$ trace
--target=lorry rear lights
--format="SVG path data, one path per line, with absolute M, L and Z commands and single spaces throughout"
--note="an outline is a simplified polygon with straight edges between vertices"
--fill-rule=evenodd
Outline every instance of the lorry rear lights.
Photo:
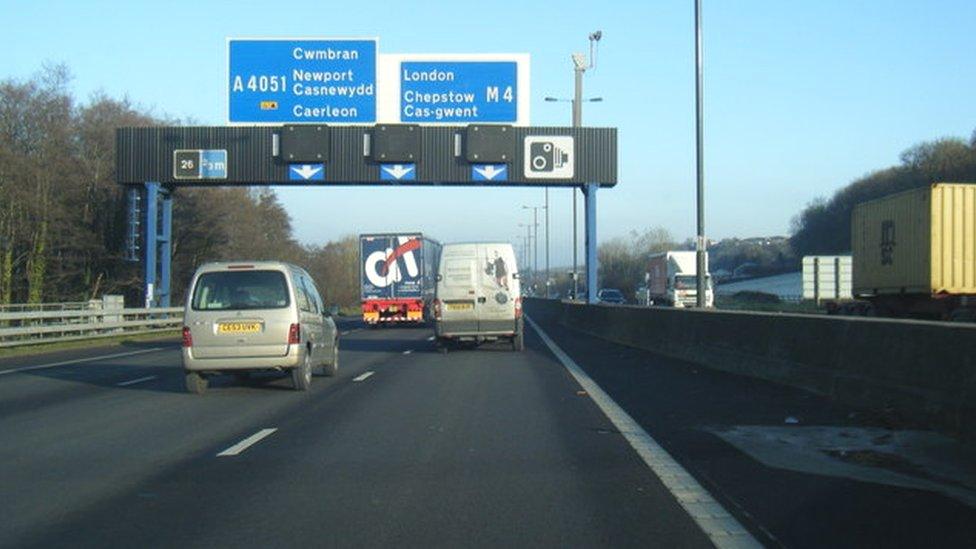
M 300 324 L 296 323 L 292 323 L 289 328 L 288 337 L 288 344 L 300 344 Z
M 182 346 L 185 348 L 191 348 L 193 345 L 192 334 L 189 327 L 185 326 L 182 329 Z

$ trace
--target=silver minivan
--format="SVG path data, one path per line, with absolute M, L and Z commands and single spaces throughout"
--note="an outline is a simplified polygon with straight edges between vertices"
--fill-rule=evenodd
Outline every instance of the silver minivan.
M 182 359 L 187 390 L 193 393 L 203 393 L 208 385 L 208 377 L 220 373 L 234 373 L 244 377 L 250 371 L 290 371 L 295 390 L 305 391 L 310 387 L 313 368 L 321 367 L 326 375 L 336 375 L 338 367 L 338 332 L 330 312 L 325 309 L 318 291 L 311 277 L 301 268 L 282 262 L 261 261 L 257 262 L 218 262 L 205 264 L 197 270 L 192 280 L 185 307 L 184 318 Z
M 513 246 L 508 243 L 461 243 L 443 245 L 438 270 L 434 308 L 435 332 L 439 348 L 445 352 L 449 343 L 456 341 L 468 341 L 477 343 L 502 339 L 510 339 L 513 350 L 520 351 L 524 348 L 521 290 Z

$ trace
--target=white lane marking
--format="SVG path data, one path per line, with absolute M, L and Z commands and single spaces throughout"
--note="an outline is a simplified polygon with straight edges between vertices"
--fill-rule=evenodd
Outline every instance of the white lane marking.
M 368 371 L 352 379 L 353 382 L 360 382 L 365 380 L 374 374 L 374 372 L 372 371 Z
M 0 371 L 0 375 L 29 371 L 88 362 L 131 356 L 165 350 L 165 348 L 152 348 L 141 350 L 86 358 L 76 359 L 46 364 L 23 367 Z
M 277 431 L 277 428 L 265 428 L 246 438 L 221 452 L 217 454 L 218 457 L 235 456 L 241 453 L 248 448 L 261 440 Z
M 427 338 L 427 341 L 434 341 L 436 339 L 435 336 L 431 336 Z
M 529 317 L 524 318 L 548 347 L 602 411 L 652 471 L 657 476 L 685 510 L 719 549 L 735 547 L 762 547 L 760 543 L 729 513 L 630 416 L 594 381 Z
M 412 350 L 407 350 L 402 352 L 403 355 L 407 355 L 411 354 Z
M 127 386 L 143 382 L 152 380 L 157 379 L 158 376 L 154 375 L 150 375 L 152 376 L 147 376 L 127 381 L 118 383 L 116 385 L 121 387 L 123 386 Z

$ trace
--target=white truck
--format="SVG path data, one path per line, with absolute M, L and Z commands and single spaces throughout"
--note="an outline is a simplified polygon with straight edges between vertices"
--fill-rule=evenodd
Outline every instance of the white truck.
M 695 307 L 697 303 L 697 260 L 695 251 L 667 251 L 650 256 L 645 277 L 645 298 L 641 301 L 646 305 L 660 305 L 678 307 Z M 712 280 L 706 269 L 706 307 L 712 307 L 714 303 L 714 294 Z M 706 253 L 706 268 L 709 261 Z

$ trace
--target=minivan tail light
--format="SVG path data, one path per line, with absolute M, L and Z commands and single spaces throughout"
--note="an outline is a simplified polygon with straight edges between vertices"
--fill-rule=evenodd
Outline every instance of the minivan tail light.
M 440 320 L 442 315 L 442 303 L 440 299 L 435 299 L 433 303 L 434 309 L 434 316 L 436 320 Z
M 292 323 L 289 328 L 288 337 L 288 344 L 300 344 L 300 325 L 297 323 Z
M 182 329 L 182 346 L 185 348 L 191 348 L 193 345 L 192 334 L 190 328 L 185 325 Z
M 515 318 L 517 319 L 522 317 L 522 298 L 521 296 L 515 299 Z

